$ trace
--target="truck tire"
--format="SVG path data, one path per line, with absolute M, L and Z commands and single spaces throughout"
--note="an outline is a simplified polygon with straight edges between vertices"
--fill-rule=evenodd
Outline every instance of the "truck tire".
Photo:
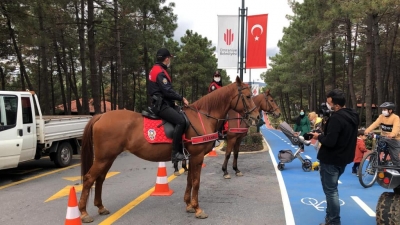
M 61 143 L 60 143 L 57 149 L 57 152 L 55 153 L 54 162 L 57 167 L 65 167 L 70 165 L 72 161 L 73 150 L 69 142 L 63 142 Z
M 376 219 L 377 225 L 383 225 L 400 224 L 400 195 L 396 194 L 392 192 L 383 192 L 379 198 L 378 203 L 376 209 Z

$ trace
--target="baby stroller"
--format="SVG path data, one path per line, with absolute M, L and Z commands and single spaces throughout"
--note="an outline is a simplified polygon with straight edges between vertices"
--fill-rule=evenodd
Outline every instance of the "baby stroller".
M 302 136 L 298 136 L 296 132 L 294 132 L 290 125 L 285 122 L 283 122 L 278 126 L 281 130 L 287 137 L 291 142 L 293 145 L 297 145 L 298 147 L 297 151 L 293 154 L 294 153 L 290 150 L 280 150 L 278 156 L 278 158 L 280 161 L 277 166 L 278 170 L 282 171 L 284 169 L 285 163 L 289 163 L 291 162 L 296 158 L 297 158 L 301 161 L 302 165 L 302 169 L 306 172 L 307 172 L 311 171 L 312 167 L 312 162 L 308 159 L 303 159 L 300 153 L 301 147 L 303 144 L 307 146 L 309 146 L 311 142 L 311 141 L 307 140 Z M 311 138 L 307 135 L 307 139 Z

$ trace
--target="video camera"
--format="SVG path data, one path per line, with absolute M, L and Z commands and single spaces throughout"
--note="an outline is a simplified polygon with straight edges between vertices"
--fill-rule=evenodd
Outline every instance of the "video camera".
M 325 102 L 323 103 L 321 103 L 319 113 L 318 113 L 321 118 L 327 117 L 331 117 L 330 116 L 333 111 L 329 110 Z

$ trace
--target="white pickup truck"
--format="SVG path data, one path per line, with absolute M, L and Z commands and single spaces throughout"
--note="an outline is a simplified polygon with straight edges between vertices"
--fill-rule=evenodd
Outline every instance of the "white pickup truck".
M 71 164 L 72 154 L 78 154 L 80 150 L 80 141 L 85 126 L 92 116 L 88 115 L 80 116 L 63 115 L 57 116 L 44 116 L 42 114 L 38 99 L 34 92 L 0 91 L 0 169 L 15 168 L 21 162 L 35 159 L 39 159 L 43 156 L 49 156 L 57 167 L 65 167 Z

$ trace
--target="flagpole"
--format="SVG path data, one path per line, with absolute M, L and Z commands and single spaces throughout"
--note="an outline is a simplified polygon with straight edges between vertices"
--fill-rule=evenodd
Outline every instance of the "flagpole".
M 243 81 L 244 62 L 244 34 L 245 16 L 245 10 L 246 12 L 245 5 L 245 0 L 242 0 L 242 6 L 240 10 L 241 25 L 240 27 L 241 31 L 240 38 L 240 61 L 239 65 L 240 75 L 240 79 Z
M 249 69 L 249 82 L 250 86 L 252 86 L 251 81 L 251 69 Z M 254 85 L 254 82 L 253 83 Z

